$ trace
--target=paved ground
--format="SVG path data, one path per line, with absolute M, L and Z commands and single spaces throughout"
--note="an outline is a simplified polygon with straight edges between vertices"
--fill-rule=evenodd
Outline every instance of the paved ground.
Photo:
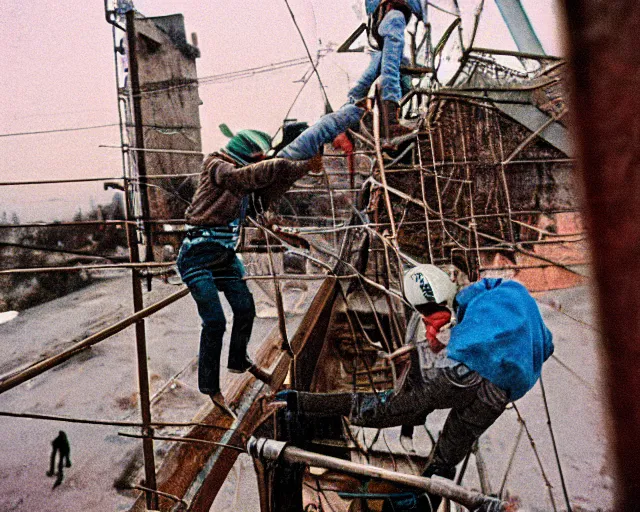
M 133 492 L 114 489 L 114 482 L 125 480 L 140 467 L 141 441 L 117 435 L 124 428 L 0 417 L 0 511 L 102 511 L 125 510 L 132 502 Z M 23 412 L 91 419 L 139 421 L 134 327 L 129 328 L 75 357 L 61 366 L 0 395 L 0 411 Z M 52 354 L 132 313 L 130 278 L 120 277 L 101 280 L 84 289 L 62 298 L 28 310 L 15 319 L 0 326 L 0 375 Z M 152 396 L 157 394 L 169 380 L 178 375 L 169 387 L 154 400 L 153 419 L 159 421 L 189 421 L 201 407 L 210 404 L 196 389 L 196 357 L 199 334 L 199 321 L 193 299 L 185 297 L 147 320 L 148 354 Z M 70 439 L 72 467 L 66 470 L 62 485 L 52 490 L 55 478 L 47 478 L 51 442 L 62 428 Z M 249 352 L 275 325 L 274 318 L 257 318 Z M 155 281 L 153 291 L 145 294 L 145 304 L 150 304 L 176 291 L 177 287 Z M 293 303 L 299 298 L 299 292 L 288 292 L 284 300 Z M 223 374 L 223 389 L 236 376 Z M 160 456 L 168 446 L 158 442 L 157 451 Z M 251 283 L 257 302 L 263 294 Z M 290 318 L 292 322 L 299 321 L 300 316 Z M 226 342 L 222 360 L 226 361 Z M 225 303 L 225 310 L 230 319 L 230 311 Z

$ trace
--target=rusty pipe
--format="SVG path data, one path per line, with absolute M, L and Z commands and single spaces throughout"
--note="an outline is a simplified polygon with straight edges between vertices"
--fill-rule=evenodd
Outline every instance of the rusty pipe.
M 63 363 L 81 351 L 108 338 L 183 297 L 189 294 L 189 290 L 185 288 L 146 308 L 145 308 L 115 324 L 86 338 L 72 347 L 40 362 L 34 364 L 24 370 L 4 378 L 0 380 L 0 394 L 1 394 Z
M 505 510 L 505 503 L 475 491 L 469 490 L 443 478 L 438 477 L 428 478 L 400 473 L 366 464 L 361 464 L 304 450 L 293 446 L 288 446 L 286 442 L 251 437 L 247 444 L 247 450 L 254 457 L 262 460 L 283 461 L 291 464 L 300 463 L 329 469 L 354 475 L 374 478 L 425 491 L 438 495 L 461 504 L 470 510 L 476 510 L 482 506 L 494 505 L 491 509 L 497 512 Z

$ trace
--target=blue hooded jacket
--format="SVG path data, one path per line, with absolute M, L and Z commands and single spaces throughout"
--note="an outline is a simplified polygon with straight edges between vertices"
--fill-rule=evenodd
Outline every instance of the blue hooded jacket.
M 412 12 L 420 19 L 424 19 L 424 15 L 422 7 L 422 0 L 406 0 Z M 369 16 L 373 13 L 378 6 L 382 0 L 365 0 L 366 12 Z
M 535 301 L 524 286 L 516 281 L 488 278 L 476 282 L 460 291 L 456 296 L 458 323 L 452 330 L 447 350 L 449 357 L 464 364 L 508 393 L 511 400 L 517 400 L 533 387 L 541 375 L 542 365 L 554 351 L 551 333 L 545 325 Z

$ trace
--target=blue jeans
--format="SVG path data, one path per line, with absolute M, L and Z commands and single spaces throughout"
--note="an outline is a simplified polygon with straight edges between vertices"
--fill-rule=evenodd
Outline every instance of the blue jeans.
M 392 10 L 387 13 L 380 25 L 378 31 L 384 42 L 381 51 L 373 53 L 368 67 L 347 95 L 353 103 L 366 97 L 370 88 L 377 77 L 381 75 L 382 99 L 398 103 L 402 96 L 400 66 L 403 59 L 404 42 L 404 35 L 406 27 L 406 21 L 404 16 L 399 10 Z
M 183 281 L 188 286 L 195 301 L 202 321 L 199 356 L 198 377 L 199 390 L 205 394 L 214 394 L 220 391 L 219 373 L 222 344 L 226 325 L 226 320 L 219 297 L 219 292 L 223 292 L 232 309 L 234 317 L 229 350 L 228 368 L 243 370 L 246 359 L 246 349 L 251 335 L 255 312 L 253 297 L 244 280 L 244 267 L 233 249 L 224 247 L 210 237 L 200 237 L 191 239 L 187 236 L 183 241 L 177 261 L 177 266 Z
M 340 134 L 344 132 L 349 128 L 357 125 L 365 110 L 353 104 L 347 103 L 338 110 L 322 117 L 314 124 L 301 133 L 294 141 L 278 152 L 277 157 L 295 160 L 305 160 L 311 158 L 317 154 L 325 143 L 331 142 Z
M 384 45 L 382 51 L 372 53 L 369 65 L 348 94 L 349 102 L 344 105 L 337 111 L 322 117 L 313 125 L 308 128 L 275 156 L 295 160 L 302 160 L 311 158 L 317 154 L 325 143 L 330 142 L 349 128 L 355 127 L 364 113 L 364 109 L 359 107 L 354 103 L 367 97 L 369 90 L 378 76 L 382 75 L 382 99 L 399 102 L 404 91 L 410 90 L 410 78 L 407 83 L 400 76 L 400 66 L 403 60 L 404 34 L 406 23 L 404 16 L 400 11 L 392 10 L 384 18 L 379 28 L 379 33 L 384 39 Z

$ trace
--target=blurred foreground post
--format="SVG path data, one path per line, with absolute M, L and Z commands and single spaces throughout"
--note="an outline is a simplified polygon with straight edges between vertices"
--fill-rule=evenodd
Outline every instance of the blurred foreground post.
M 568 29 L 567 40 L 573 75 L 573 84 L 571 109 L 574 115 L 574 140 L 579 158 L 580 176 L 584 193 L 584 216 L 591 234 L 592 258 L 602 328 L 608 399 L 612 418 L 612 444 L 617 460 L 618 503 L 615 510 L 636 510 L 640 499 L 640 480 L 636 471 L 640 466 L 640 287 L 637 282 L 640 271 L 640 141 L 640 54 L 637 41 L 640 31 L 640 3 L 633 0 L 565 0 Z

